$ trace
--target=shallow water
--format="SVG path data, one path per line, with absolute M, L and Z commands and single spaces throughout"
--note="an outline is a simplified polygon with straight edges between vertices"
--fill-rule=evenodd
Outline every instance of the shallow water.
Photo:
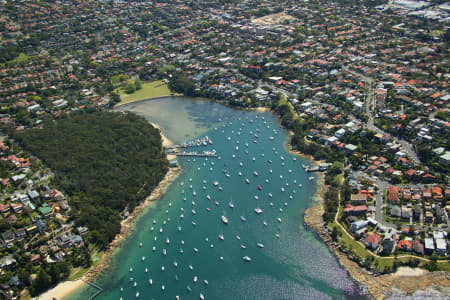
M 316 187 L 315 181 L 310 181 L 301 166 L 310 162 L 289 154 L 285 148 L 287 136 L 271 113 L 261 113 L 232 110 L 219 104 L 182 97 L 169 97 L 164 99 L 141 102 L 124 106 L 118 110 L 135 112 L 160 125 L 166 135 L 176 143 L 180 143 L 187 139 L 207 135 L 212 139 L 213 145 L 190 149 L 199 151 L 216 149 L 220 158 L 179 158 L 183 171 L 161 199 L 139 218 L 134 231 L 114 257 L 112 264 L 96 282 L 106 290 L 95 299 L 136 299 L 136 292 L 140 294 L 139 299 L 174 299 L 178 295 L 182 299 L 199 299 L 201 293 L 209 299 L 367 299 L 358 294 L 358 288 L 325 245 L 303 227 L 303 212 L 311 203 L 311 199 Z M 91 287 L 70 296 L 70 300 L 86 299 L 94 292 Z M 221 220 L 221 216 L 226 216 L 229 222 L 225 225 Z M 263 212 L 259 215 L 254 212 L 255 208 L 261 208 Z M 251 262 L 244 262 L 243 256 L 250 256 Z M 263 244 L 263 248 L 258 247 L 257 243 Z M 166 256 L 161 252 L 166 248 Z M 241 216 L 247 218 L 244 223 Z M 230 202 L 235 205 L 230 209 Z M 151 277 L 153 284 L 148 284 Z M 223 234 L 224 240 L 218 238 Z

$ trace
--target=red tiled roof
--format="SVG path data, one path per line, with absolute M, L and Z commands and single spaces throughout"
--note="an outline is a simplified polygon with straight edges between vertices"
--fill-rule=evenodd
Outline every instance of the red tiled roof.
M 409 250 L 410 248 L 411 250 L 411 246 L 412 246 L 410 241 L 404 240 L 400 240 L 402 241 L 399 241 L 397 246 L 399 247 L 397 248 L 401 248 L 404 249 L 405 248 Z
M 388 189 L 388 200 L 391 201 L 399 201 L 398 194 L 398 188 L 394 186 L 390 186 Z
M 375 233 L 369 233 L 368 237 L 366 238 L 366 242 L 373 244 L 374 244 L 378 245 L 381 241 L 381 236 Z

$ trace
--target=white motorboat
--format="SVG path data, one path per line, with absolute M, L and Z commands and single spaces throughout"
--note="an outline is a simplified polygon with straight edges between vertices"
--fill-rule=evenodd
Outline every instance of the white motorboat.
M 227 220 L 226 216 L 222 216 L 221 219 L 224 224 L 228 224 L 228 218 Z

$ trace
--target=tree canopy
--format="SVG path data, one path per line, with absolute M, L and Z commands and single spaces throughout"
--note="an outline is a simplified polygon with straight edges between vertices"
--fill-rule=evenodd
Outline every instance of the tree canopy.
M 142 117 L 130 113 L 99 112 L 71 114 L 56 122 L 51 121 L 45 124 L 44 129 L 32 129 L 15 135 L 16 140 L 25 148 L 37 156 L 55 172 L 54 183 L 69 196 L 71 208 L 71 217 L 80 225 L 85 225 L 89 227 L 91 241 L 105 247 L 120 230 L 120 213 L 125 209 L 131 210 L 150 193 L 163 177 L 169 166 L 163 150 L 159 131 L 150 124 Z

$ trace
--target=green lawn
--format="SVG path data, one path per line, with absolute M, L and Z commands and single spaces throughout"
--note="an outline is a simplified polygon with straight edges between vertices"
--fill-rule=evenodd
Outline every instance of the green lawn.
M 440 270 L 448 272 L 450 272 L 450 262 L 439 262 L 437 263 L 439 270 Z
M 162 81 L 154 81 L 152 82 L 146 82 L 142 83 L 142 88 L 138 90 L 131 94 L 126 94 L 123 89 L 120 89 L 119 92 L 121 100 L 118 104 L 123 104 L 135 101 L 153 98 L 158 97 L 174 95 L 169 89 L 166 83 Z
M 91 256 L 92 263 L 91 267 L 87 268 L 83 268 L 81 267 L 72 269 L 70 274 L 68 280 L 72 280 L 71 281 L 79 279 L 88 271 L 92 268 L 93 268 L 99 263 L 100 259 L 104 252 L 105 251 L 95 251 Z
M 334 221 L 333 223 L 329 223 L 328 227 L 332 230 L 335 226 L 341 234 L 339 238 L 339 244 L 351 252 L 354 256 L 358 256 L 361 260 L 366 258 L 370 255 L 370 251 L 349 236 L 338 227 Z M 383 271 L 386 267 L 393 268 L 395 257 L 391 256 L 384 258 L 374 257 L 373 265 L 377 271 Z M 439 270 L 450 272 L 450 262 L 438 262 L 437 265 Z M 411 259 L 408 257 L 401 258 L 397 258 L 398 262 L 407 262 Z M 406 255 L 411 255 L 411 253 L 407 252 L 404 253 L 400 252 L 397 256 Z

